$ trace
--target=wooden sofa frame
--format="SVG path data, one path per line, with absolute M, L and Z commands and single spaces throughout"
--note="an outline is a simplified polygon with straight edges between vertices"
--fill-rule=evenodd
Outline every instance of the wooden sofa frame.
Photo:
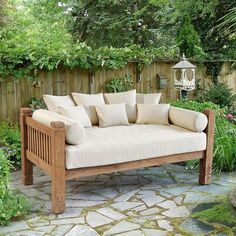
M 52 210 L 55 213 L 60 213 L 64 212 L 65 206 L 65 181 L 71 179 L 82 177 L 127 170 L 144 167 L 156 166 L 169 163 L 173 163 L 196 159 L 200 159 L 200 163 L 199 184 L 209 184 L 211 179 L 213 152 L 214 131 L 215 117 L 214 112 L 210 110 L 205 110 L 204 113 L 208 118 L 208 124 L 205 130 L 207 137 L 207 146 L 206 150 L 202 151 L 193 152 L 166 156 L 134 161 L 130 162 L 94 167 L 81 168 L 69 170 L 65 169 L 65 127 L 63 122 L 51 122 L 51 127 L 47 127 L 32 119 L 32 111 L 28 108 L 21 108 L 20 115 L 21 132 L 22 178 L 25 185 L 33 185 L 33 164 L 37 166 L 45 172 L 51 177 L 51 184 L 52 188 L 51 192 Z

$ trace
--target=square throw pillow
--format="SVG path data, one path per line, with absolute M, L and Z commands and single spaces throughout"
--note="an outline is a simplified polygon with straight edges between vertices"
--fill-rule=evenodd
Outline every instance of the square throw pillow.
M 74 120 L 79 123 L 83 125 L 83 127 L 88 128 L 92 127 L 92 125 L 87 113 L 83 105 L 78 105 L 80 106 L 70 107 L 59 107 L 58 112 L 60 114 Z
M 168 120 L 169 115 L 169 111 L 170 105 L 168 104 L 158 104 L 154 105 L 150 104 L 137 104 L 137 108 L 138 112 L 136 124 L 149 124 L 168 125 L 169 123 L 169 118 Z
M 99 121 L 99 126 L 101 127 L 105 127 L 123 125 L 129 125 L 129 124 L 126 112 L 125 104 L 113 104 L 109 105 L 95 106 L 96 109 Z
M 72 96 L 74 100 L 77 105 L 83 105 L 89 117 L 92 124 L 93 125 L 98 125 L 98 117 L 95 108 L 95 106 L 100 105 L 104 105 L 105 103 L 104 98 L 102 93 L 96 94 L 88 94 L 76 93 L 72 93 Z
M 49 111 L 56 112 L 56 113 L 58 112 L 58 108 L 61 106 L 74 107 L 75 105 L 72 99 L 69 95 L 63 96 L 46 95 L 43 95 L 43 99 Z
M 145 94 L 137 93 L 136 96 L 136 103 L 139 104 L 158 104 L 160 100 L 161 96 L 161 93 L 157 93 Z
M 105 100 L 107 104 L 116 104 L 125 103 L 128 119 L 130 123 L 135 123 L 137 117 L 136 100 L 136 90 L 131 90 L 126 92 L 112 93 L 106 93 L 104 94 Z

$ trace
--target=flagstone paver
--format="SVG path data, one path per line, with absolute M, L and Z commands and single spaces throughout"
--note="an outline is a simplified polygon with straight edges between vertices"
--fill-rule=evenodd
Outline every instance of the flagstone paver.
M 87 223 L 92 227 L 102 226 L 103 225 L 108 224 L 112 222 L 113 222 L 113 220 L 100 214 L 96 212 L 90 211 L 92 212 L 88 212 L 86 219 Z
M 137 229 L 139 229 L 141 226 L 137 224 L 132 223 L 125 221 L 121 221 L 121 222 L 114 226 L 110 229 L 104 233 L 104 236 L 115 234 L 131 231 Z
M 119 203 L 115 203 L 111 205 L 113 207 L 121 211 L 123 211 L 134 208 L 135 207 L 139 206 L 143 204 L 142 202 L 117 202 Z
M 164 215 L 171 218 L 175 218 L 186 217 L 190 215 L 190 213 L 188 209 L 186 208 L 188 207 L 182 206 L 178 207 L 172 208 L 171 209 L 162 213 Z
M 82 225 L 77 225 L 73 227 L 69 232 L 64 235 L 66 236 L 99 236 L 99 235 L 95 230 L 90 227 Z
M 165 220 L 158 220 L 158 224 L 160 227 L 161 228 L 162 228 L 168 231 L 172 231 L 173 229 L 173 227 L 171 226 L 169 221 Z
M 170 200 L 167 200 L 163 202 L 157 204 L 158 206 L 163 208 L 170 209 L 177 207 L 176 203 L 174 201 Z
M 125 218 L 127 217 L 123 214 L 117 211 L 116 211 L 109 207 L 103 207 L 105 208 L 101 208 L 96 211 L 103 215 L 108 217 L 114 220 L 120 220 L 124 218 Z
M 143 229 L 143 233 L 144 232 L 146 236 L 158 236 L 156 235 L 161 236 L 166 236 L 167 234 L 168 233 L 162 230 L 150 229 Z
M 8 226 L 0 226 L 0 235 L 13 236 L 23 235 L 36 236 L 71 236 L 75 235 L 84 236 L 106 236 L 110 235 L 123 236 L 161 236 L 170 235 L 181 236 L 180 226 L 186 231 L 193 234 L 200 233 L 209 235 L 215 231 L 214 227 L 203 227 L 196 221 L 190 218 L 191 210 L 197 205 L 203 202 L 212 202 L 227 194 L 236 185 L 236 173 L 225 174 L 213 176 L 213 184 L 206 186 L 199 185 L 197 179 L 198 173 L 195 171 L 186 170 L 185 167 L 177 165 L 165 165 L 160 167 L 145 168 L 141 169 L 81 178 L 74 180 L 67 181 L 66 186 L 66 208 L 64 213 L 60 214 L 53 214 L 51 211 L 51 203 L 50 199 L 51 187 L 50 178 L 42 173 L 36 166 L 34 169 L 34 185 L 30 186 L 24 186 L 21 182 L 21 171 L 13 172 L 13 181 L 10 185 L 10 189 L 18 189 L 29 198 L 32 203 L 32 207 L 31 211 L 25 218 L 19 219 Z

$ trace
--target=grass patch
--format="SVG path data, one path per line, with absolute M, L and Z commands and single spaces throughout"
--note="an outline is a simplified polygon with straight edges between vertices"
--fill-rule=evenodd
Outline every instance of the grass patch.
M 231 227 L 235 226 L 236 224 L 236 211 L 230 204 L 226 203 L 222 203 L 218 204 L 209 209 L 204 210 L 200 212 L 194 213 L 192 216 L 197 219 L 208 223 L 216 223 Z

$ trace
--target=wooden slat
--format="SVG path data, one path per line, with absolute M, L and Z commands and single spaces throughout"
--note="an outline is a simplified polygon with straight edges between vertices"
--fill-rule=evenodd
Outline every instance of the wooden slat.
M 26 123 L 28 126 L 35 127 L 33 128 L 44 133 L 49 136 L 53 135 L 52 134 L 52 132 L 51 128 L 44 125 L 43 125 L 35 120 L 29 117 L 26 118 Z
M 51 166 L 46 163 L 33 153 L 27 150 L 26 153 L 28 161 L 29 160 L 36 165 L 41 169 L 47 173 L 47 174 L 51 176 L 52 172 L 51 170 Z
M 81 177 L 96 175 L 101 174 L 110 173 L 118 171 L 122 171 L 127 170 L 134 169 L 142 167 L 147 167 L 165 164 L 172 163 L 180 162 L 195 159 L 200 159 L 204 157 L 204 151 L 198 151 L 200 152 L 195 152 L 183 154 L 179 154 L 161 157 L 152 158 L 150 159 L 140 160 L 122 163 L 110 165 L 84 168 L 77 169 L 71 170 L 66 170 L 66 180 Z

